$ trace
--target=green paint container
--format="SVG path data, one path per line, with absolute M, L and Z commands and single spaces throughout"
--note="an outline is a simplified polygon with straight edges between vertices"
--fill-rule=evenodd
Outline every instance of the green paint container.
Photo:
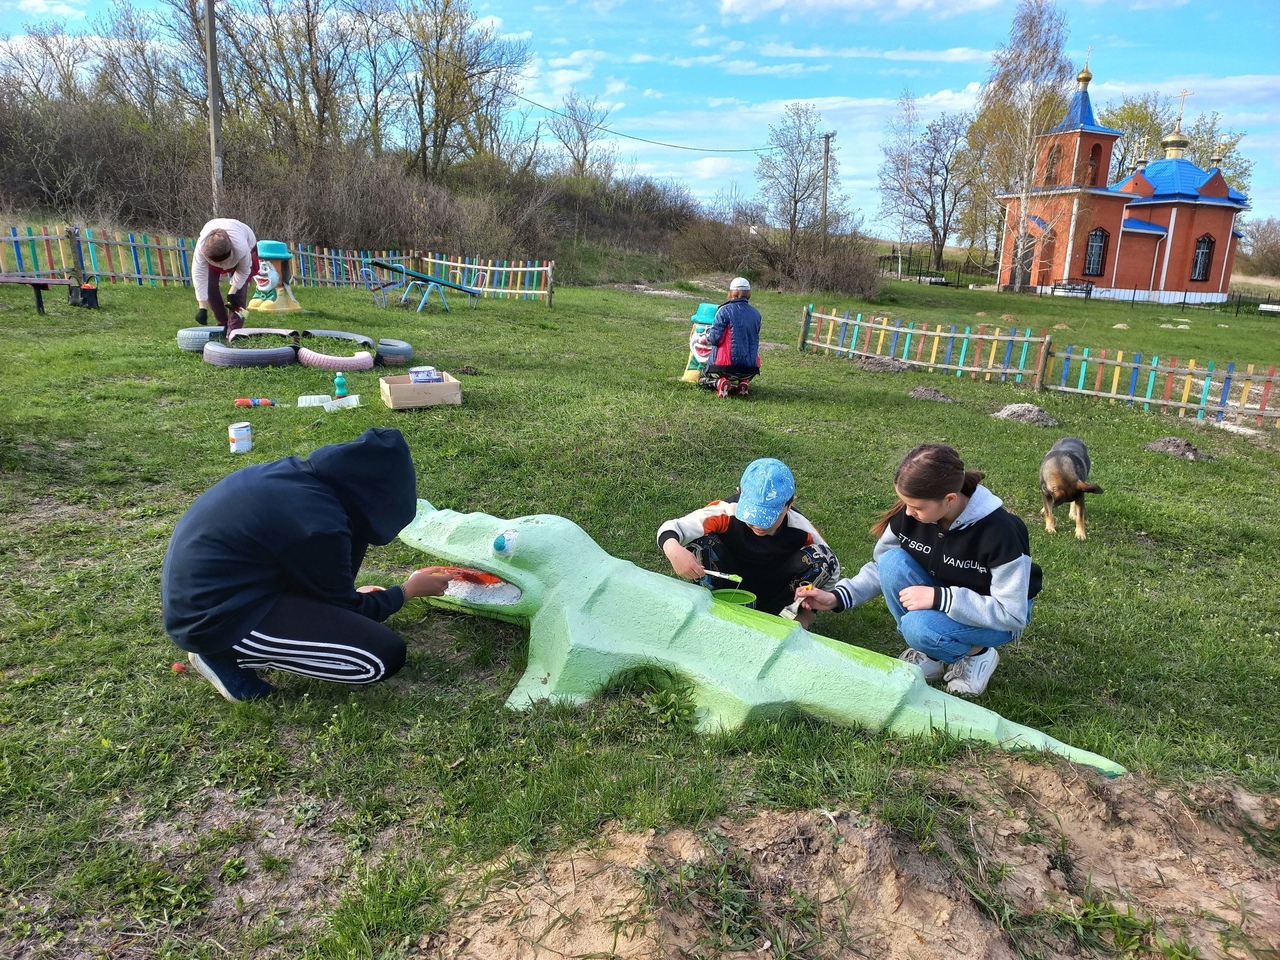
M 713 598 L 728 603 L 754 609 L 757 598 L 755 594 L 749 591 L 737 589 L 720 589 L 711 591 Z

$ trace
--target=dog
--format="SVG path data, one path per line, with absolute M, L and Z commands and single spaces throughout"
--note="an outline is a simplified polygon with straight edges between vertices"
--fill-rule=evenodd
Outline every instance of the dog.
M 1039 473 L 1039 482 L 1043 498 L 1043 511 L 1046 532 L 1056 533 L 1053 511 L 1056 506 L 1070 502 L 1069 515 L 1075 522 L 1075 535 L 1078 540 L 1085 540 L 1085 493 L 1102 494 L 1101 486 L 1088 482 L 1091 467 L 1091 461 L 1085 444 L 1079 438 L 1067 437 L 1056 442 L 1042 461 Z

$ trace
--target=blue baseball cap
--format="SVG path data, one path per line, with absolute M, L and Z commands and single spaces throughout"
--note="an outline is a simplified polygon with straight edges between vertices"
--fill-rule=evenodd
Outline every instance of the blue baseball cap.
M 774 458 L 760 458 L 748 465 L 741 478 L 740 491 L 736 513 L 737 518 L 751 526 L 766 529 L 772 526 L 795 495 L 795 483 L 791 470 L 781 461 Z

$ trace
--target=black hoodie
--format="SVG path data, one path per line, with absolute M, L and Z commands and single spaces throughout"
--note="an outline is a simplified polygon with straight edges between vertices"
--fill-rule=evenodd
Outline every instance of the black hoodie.
M 229 649 L 261 622 L 283 593 L 299 594 L 354 611 L 380 623 L 404 605 L 401 587 L 363 594 L 356 592 L 354 578 L 368 544 L 387 545 L 414 519 L 417 501 L 416 476 L 408 446 L 398 429 L 372 428 L 351 442 L 321 447 L 307 458 L 293 457 L 247 467 L 226 477 L 197 498 L 176 525 L 163 565 L 161 590 L 165 629 L 179 647 L 192 652 L 213 653 Z

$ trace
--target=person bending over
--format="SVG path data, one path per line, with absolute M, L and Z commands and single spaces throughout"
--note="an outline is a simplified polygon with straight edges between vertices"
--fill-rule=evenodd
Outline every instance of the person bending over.
M 246 224 L 234 219 L 218 218 L 206 222 L 196 243 L 192 266 L 192 285 L 198 302 L 197 321 L 203 325 L 208 323 L 208 309 L 212 307 L 217 323 L 225 328 L 227 336 L 243 326 L 250 281 L 259 269 L 256 235 Z M 232 307 L 229 314 L 220 289 L 221 277 L 231 274 L 227 302 Z
M 841 580 L 830 590 L 802 589 L 795 593 L 803 608 L 842 611 L 882 594 L 908 646 L 899 658 L 918 666 L 930 682 L 945 680 L 950 694 L 982 695 L 999 661 L 997 648 L 1019 637 L 1030 620 L 1033 598 L 1041 591 L 1042 571 L 1030 558 L 1028 532 L 1023 520 L 1005 510 L 1000 499 L 981 483 L 984 473 L 967 469 L 956 450 L 944 444 L 924 444 L 911 451 L 896 469 L 894 486 L 898 499 L 871 531 L 878 536 L 872 558 L 854 577 Z
M 780 460 L 765 457 L 750 463 L 741 477 L 738 493 L 660 526 L 656 541 L 678 576 L 715 588 L 731 588 L 730 581 L 711 582 L 706 570 L 742 576 L 741 588 L 757 595 L 756 608 L 775 615 L 792 602 L 797 588 L 803 583 L 825 586 L 839 578 L 839 560 L 812 523 L 795 509 L 795 482 L 791 470 Z M 798 621 L 807 628 L 814 617 L 813 609 L 799 610 Z
M 399 430 L 373 427 L 350 442 L 321 447 L 304 459 L 294 456 L 237 470 L 200 495 L 176 524 L 162 567 L 161 593 L 165 630 L 194 666 L 228 701 L 246 701 L 267 697 L 274 689 L 256 671 L 267 668 L 340 683 L 369 685 L 394 675 L 405 663 L 406 643 L 381 621 L 400 610 L 406 599 L 442 595 L 450 576 L 426 567 L 390 589 L 357 588 L 354 580 L 370 544 L 388 545 L 414 518 L 417 505 L 416 475 L 408 447 Z

